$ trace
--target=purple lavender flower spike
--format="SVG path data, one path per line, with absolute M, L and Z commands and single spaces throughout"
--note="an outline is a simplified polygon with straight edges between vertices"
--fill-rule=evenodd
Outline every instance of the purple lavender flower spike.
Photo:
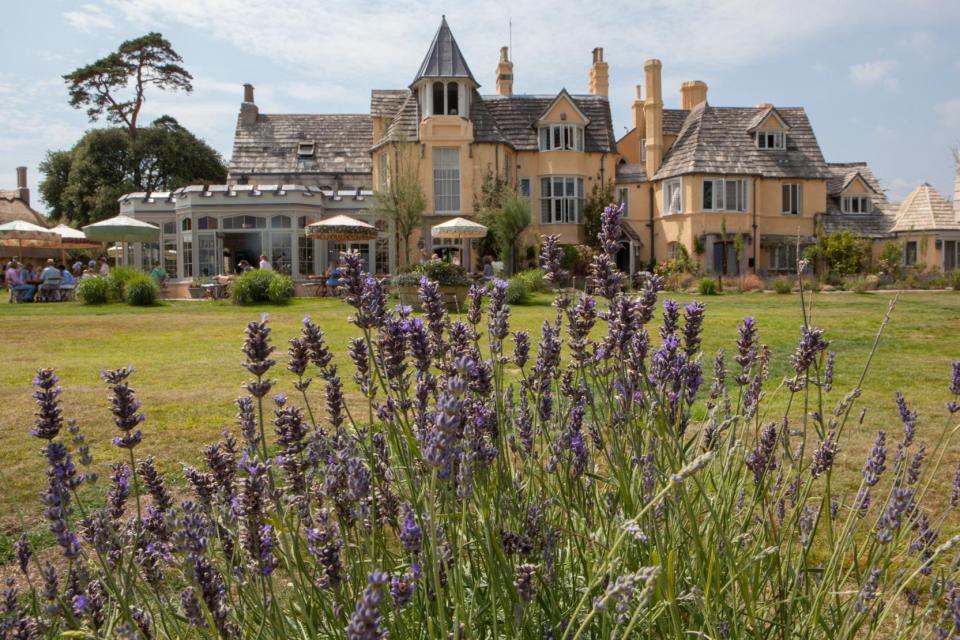
M 115 520 L 119 520 L 124 514 L 126 502 L 130 495 L 130 482 L 131 472 L 128 465 L 119 463 L 112 464 L 113 472 L 111 475 L 111 486 L 107 494 L 111 517 Z
M 405 573 L 402 577 L 394 576 L 391 578 L 390 589 L 394 607 L 397 611 L 406 607 L 412 601 L 416 586 L 416 576 L 412 573 Z
M 903 425 L 903 438 L 902 443 L 904 448 L 908 448 L 912 445 L 916 432 L 918 415 L 916 410 L 910 410 L 907 405 L 903 394 L 898 391 L 895 396 L 899 415 Z
M 614 260 L 607 253 L 601 253 L 593 257 L 589 270 L 591 287 L 605 299 L 612 300 L 618 296 L 623 288 L 624 274 L 618 269 Z
M 312 322 L 309 316 L 303 318 L 303 326 L 301 338 L 306 348 L 310 362 L 320 371 L 321 376 L 327 376 L 333 356 L 324 340 L 324 334 L 317 325 Z
M 317 583 L 320 588 L 327 588 L 336 589 L 347 577 L 343 569 L 340 556 L 340 551 L 343 545 L 339 525 L 327 509 L 320 509 L 316 517 L 316 526 L 307 529 L 308 552 L 319 561 L 322 570 L 320 575 L 317 579 Z
M 351 319 L 354 324 L 363 329 L 369 329 L 381 326 L 385 320 L 387 314 L 386 310 L 387 294 L 384 280 L 367 274 L 363 280 L 357 312 Z
M 831 431 L 826 438 L 815 450 L 813 454 L 813 460 L 811 468 L 811 475 L 815 478 L 829 471 L 833 464 L 839 449 L 834 439 L 836 434 Z
M 570 274 L 560 266 L 563 252 L 559 242 L 560 238 L 559 234 L 541 236 L 542 241 L 540 255 L 540 259 L 541 265 L 545 273 L 545 279 L 555 287 L 563 286 Z
M 513 359 L 516 366 L 522 369 L 529 359 L 530 343 L 529 333 L 526 331 L 518 331 L 513 333 L 514 343 Z
M 663 314 L 662 325 L 660 329 L 660 335 L 663 340 L 667 337 L 676 333 L 679 325 L 680 309 L 679 303 L 672 299 L 668 299 L 663 301 Z
M 955 508 L 960 506 L 960 462 L 958 462 L 956 468 L 951 488 L 951 506 Z
M 829 343 L 822 338 L 824 330 L 819 328 L 809 328 L 804 325 L 801 329 L 801 337 L 797 348 L 792 357 L 792 362 L 795 373 L 799 376 L 805 373 L 813 364 L 819 352 L 825 350 Z
M 38 405 L 36 415 L 35 428 L 29 433 L 35 437 L 46 440 L 52 440 L 58 436 L 63 424 L 63 414 L 59 404 L 58 396 L 62 393 L 58 378 L 52 369 L 39 369 L 33 381 L 35 389 L 33 395 Z
M 386 630 L 382 627 L 380 609 L 383 599 L 383 588 L 389 581 L 388 575 L 376 570 L 368 576 L 368 584 L 356 605 L 355 610 L 350 619 L 347 629 L 347 636 L 349 640 L 379 640 L 386 637 Z
M 29 562 L 33 555 L 33 552 L 26 533 L 23 533 L 15 544 L 15 555 L 21 572 L 26 575 Z
M 699 349 L 701 342 L 701 335 L 703 321 L 706 308 L 704 304 L 700 302 L 693 302 L 684 306 L 684 325 L 683 332 L 685 351 L 688 358 L 694 356 Z
M 482 317 L 482 304 L 486 291 L 485 287 L 479 284 L 471 284 L 468 290 L 468 297 L 470 302 L 467 317 L 468 322 L 475 327 L 479 323 Z
M 865 483 L 869 487 L 873 487 L 879 482 L 880 478 L 886 467 L 886 461 L 887 451 L 885 445 L 885 431 L 878 431 L 874 445 L 870 452 L 866 463 L 862 471 Z
M 346 303 L 356 308 L 360 307 L 366 273 L 363 268 L 363 263 L 360 254 L 355 252 L 342 252 L 340 260 L 340 282 L 338 292 Z
M 399 538 L 405 549 L 412 554 L 416 555 L 421 551 L 423 534 L 421 527 L 417 523 L 415 514 L 409 503 L 404 503 L 401 507 L 402 518 L 400 526 Z
M 127 380 L 133 371 L 132 366 L 113 371 L 105 371 L 100 374 L 111 388 L 111 411 L 114 416 L 114 422 L 123 435 L 114 438 L 113 442 L 118 448 L 132 449 L 139 444 L 142 438 L 142 432 L 134 429 L 145 420 L 145 415 L 139 411 L 141 405 L 139 400 L 135 397 L 133 389 L 129 387 Z
M 832 390 L 835 360 L 836 353 L 831 351 L 827 353 L 823 379 L 823 386 L 825 391 L 829 392 Z
M 618 206 L 612 205 L 605 207 L 601 215 L 600 228 L 598 235 L 599 244 L 602 251 L 606 253 L 611 259 L 615 258 L 616 253 L 620 250 L 621 246 L 620 241 L 622 233 L 622 216 L 624 207 L 622 203 Z
M 882 574 L 881 570 L 877 568 L 872 568 L 861 589 L 855 604 L 855 610 L 862 614 L 866 612 L 870 609 L 872 602 L 876 597 L 880 578 Z
M 521 600 L 525 603 L 531 603 L 535 594 L 535 588 L 534 581 L 536 574 L 536 566 L 528 563 L 524 563 L 517 566 L 515 573 L 515 579 L 514 583 L 516 587 Z
M 738 327 L 737 354 L 734 359 L 741 369 L 741 373 L 736 378 L 737 383 L 741 385 L 749 383 L 750 379 L 749 374 L 756 363 L 758 355 L 757 332 L 757 326 L 752 317 L 747 316 Z
M 491 350 L 498 354 L 502 349 L 502 342 L 509 333 L 509 317 L 510 309 L 506 302 L 508 283 L 501 279 L 494 279 L 490 293 L 489 323 L 488 328 L 491 341 Z

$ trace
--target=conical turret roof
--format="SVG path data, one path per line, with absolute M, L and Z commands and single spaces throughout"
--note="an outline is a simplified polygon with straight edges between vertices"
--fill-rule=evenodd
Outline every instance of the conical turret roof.
M 417 74 L 410 86 L 425 78 L 468 78 L 473 84 L 475 88 L 479 86 L 472 74 L 448 25 L 444 16 Z

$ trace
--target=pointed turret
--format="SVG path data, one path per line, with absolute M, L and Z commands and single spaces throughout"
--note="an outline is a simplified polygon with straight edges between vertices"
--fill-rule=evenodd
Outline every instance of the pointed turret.
M 455 115 L 465 117 L 470 113 L 470 103 L 474 92 L 479 85 L 474 78 L 456 42 L 444 16 L 417 74 L 410 86 L 411 90 L 417 91 L 422 117 Z
M 458 78 L 467 78 L 474 88 L 479 87 L 466 62 L 444 16 L 416 76 L 411 84 L 411 88 L 424 78 L 441 78 L 445 79 Z

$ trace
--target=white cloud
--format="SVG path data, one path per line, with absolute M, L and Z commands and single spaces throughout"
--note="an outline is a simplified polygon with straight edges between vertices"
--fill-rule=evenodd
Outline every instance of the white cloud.
M 953 99 L 934 105 L 934 109 L 939 115 L 944 126 L 953 129 L 960 129 L 960 99 Z
M 882 87 L 889 90 L 895 90 L 898 86 L 898 81 L 894 74 L 898 66 L 896 61 L 885 59 L 855 64 L 849 67 L 849 77 L 854 84 L 865 87 Z
M 112 20 L 102 7 L 94 4 L 84 4 L 78 9 L 70 11 L 64 12 L 63 16 L 67 23 L 76 29 L 83 32 L 91 32 L 113 28 L 114 24 Z

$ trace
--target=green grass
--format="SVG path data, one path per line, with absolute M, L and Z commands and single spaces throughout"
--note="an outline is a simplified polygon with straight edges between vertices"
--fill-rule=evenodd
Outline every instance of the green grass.
M 76 417 L 92 446 L 98 473 L 105 479 L 109 475 L 108 463 L 122 458 L 109 443 L 115 431 L 107 409 L 106 390 L 98 371 L 133 364 L 136 370 L 132 380 L 147 416 L 144 442 L 136 453 L 156 456 L 162 471 L 181 479 L 181 464 L 197 461 L 199 448 L 233 425 L 234 399 L 242 392 L 241 343 L 246 322 L 268 310 L 280 364 L 274 370 L 279 389 L 289 393 L 291 377 L 284 369 L 286 341 L 299 332 L 301 319 L 308 314 L 323 328 L 346 381 L 353 374 L 344 350 L 348 339 L 360 333 L 346 321 L 350 311 L 344 303 L 330 299 L 301 299 L 283 307 L 238 307 L 222 302 L 170 302 L 143 309 L 119 305 L 87 307 L 74 303 L 47 305 L 0 305 L 0 333 L 3 337 L 4 365 L 0 370 L 0 477 L 4 489 L 0 507 L 0 560 L 22 516 L 39 537 L 42 530 L 37 494 L 45 482 L 38 441 L 26 435 L 32 425 L 34 404 L 30 395 L 33 372 L 40 367 L 55 367 L 64 389 L 63 402 L 66 417 Z M 921 414 L 920 438 L 942 427 L 951 361 L 960 359 L 960 294 L 916 292 L 902 295 L 870 370 L 859 407 L 868 407 L 865 423 L 846 438 L 840 456 L 842 486 L 854 486 L 876 430 L 900 431 L 892 396 L 900 389 Z M 798 295 L 746 294 L 704 297 L 708 307 L 703 344 L 705 376 L 711 377 L 713 355 L 720 346 L 732 355 L 738 320 L 750 314 L 759 322 L 761 341 L 769 345 L 773 355 L 768 391 L 775 407 L 786 394 L 775 391 L 787 370 L 802 322 Z M 837 355 L 837 369 L 831 403 L 841 399 L 859 376 L 891 297 L 881 294 L 823 294 L 816 297 L 812 324 L 824 327 Z M 530 330 L 535 352 L 541 322 L 554 316 L 547 297 L 539 295 L 533 305 L 513 308 L 511 328 Z M 946 473 L 937 494 L 941 500 L 948 496 L 950 479 Z M 311 389 L 314 406 L 323 405 L 320 385 Z M 944 462 L 951 471 L 960 456 L 955 452 Z M 699 296 L 667 293 L 683 302 Z

